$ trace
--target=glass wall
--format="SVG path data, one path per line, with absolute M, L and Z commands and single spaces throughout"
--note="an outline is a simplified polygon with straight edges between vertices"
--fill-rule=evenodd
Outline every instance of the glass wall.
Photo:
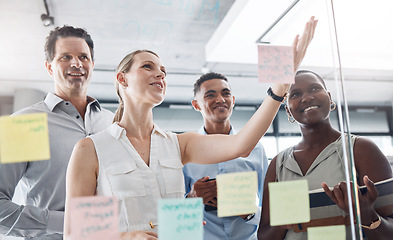
M 372 140 L 393 163 L 393 146 L 392 141 L 393 137 L 392 130 L 392 107 L 384 106 L 350 106 L 349 110 L 351 133 L 361 136 L 365 136 Z M 163 129 L 179 133 L 187 131 L 197 131 L 203 124 L 203 119 L 200 113 L 194 110 L 190 104 L 168 103 L 165 103 L 153 109 L 154 121 Z M 285 109 L 283 104 L 272 124 L 269 128 L 266 134 L 261 140 L 270 161 L 279 152 L 298 143 L 301 138 L 299 125 L 296 123 L 289 123 Z M 235 107 L 231 120 L 231 124 L 235 129 L 240 130 L 256 110 L 258 106 L 252 105 L 240 105 Z M 332 125 L 335 129 L 339 130 L 337 109 L 331 112 L 330 119 Z M 105 107 L 113 111 L 117 109 L 117 104 L 104 104 Z

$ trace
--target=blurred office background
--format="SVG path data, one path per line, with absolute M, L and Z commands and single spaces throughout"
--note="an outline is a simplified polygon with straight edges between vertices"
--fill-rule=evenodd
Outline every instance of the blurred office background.
M 196 131 L 203 125 L 201 114 L 191 108 L 193 83 L 201 74 L 211 71 L 220 72 L 228 77 L 236 102 L 231 122 L 236 129 L 241 129 L 265 97 L 269 84 L 257 82 L 257 41 L 277 45 L 291 45 L 294 35 L 302 33 L 304 24 L 312 14 L 320 20 L 314 39 L 300 68 L 313 70 L 325 79 L 334 101 L 342 101 L 344 96 L 348 105 L 350 121 L 350 129 L 352 133 L 371 138 L 381 149 L 393 165 L 393 112 L 393 34 L 391 30 L 393 22 L 393 0 L 359 0 L 333 1 L 342 72 L 338 72 L 337 49 L 330 35 L 333 26 L 330 11 L 330 1 L 320 0 L 143 0 L 0 0 L 0 116 L 11 114 L 17 110 L 42 100 L 48 91 L 53 91 L 53 82 L 44 67 L 44 43 L 49 31 L 56 26 L 71 25 L 87 29 L 95 43 L 95 66 L 89 92 L 107 108 L 113 111 L 117 108 L 117 99 L 113 85 L 116 66 L 125 55 L 133 50 L 147 48 L 158 53 L 167 69 L 168 90 L 166 100 L 154 110 L 154 120 L 161 128 L 175 132 Z M 270 160 L 280 151 L 296 143 L 300 139 L 299 126 L 288 122 L 284 107 L 282 107 L 262 141 Z M 336 109 L 331 117 L 334 126 L 339 127 L 339 118 Z M 341 83 L 336 79 L 344 78 L 345 93 L 341 94 Z
M 21 108 L 42 100 L 48 91 L 53 91 L 53 82 L 44 67 L 44 43 L 49 31 L 55 27 L 66 24 L 84 28 L 90 33 L 95 43 L 95 66 L 89 93 L 114 112 L 117 106 L 117 99 L 113 85 L 116 66 L 125 55 L 133 50 L 145 48 L 153 50 L 159 54 L 168 72 L 168 87 L 166 100 L 154 110 L 154 121 L 164 129 L 176 132 L 195 131 L 202 125 L 202 116 L 191 108 L 193 83 L 200 75 L 209 71 L 219 72 L 227 76 L 236 98 L 236 105 L 231 122 L 236 129 L 241 129 L 265 97 L 269 83 L 258 83 L 257 74 L 256 41 L 279 45 L 290 45 L 295 34 L 301 34 L 305 23 L 311 15 L 315 15 L 320 21 L 313 41 L 301 68 L 315 71 L 325 79 L 333 98 L 337 102 L 340 95 L 335 79 L 339 75 L 337 62 L 333 61 L 335 52 L 331 42 L 330 31 L 333 22 L 328 20 L 328 5 L 326 0 L 235 0 L 66 0 L 1 0 L 0 5 L 0 115 L 7 115 Z M 393 99 L 393 34 L 390 30 L 393 23 L 393 2 L 389 0 L 349 0 L 334 2 L 340 54 L 345 90 L 345 96 L 349 110 L 351 133 L 370 137 L 391 160 L 393 153 L 392 141 L 393 131 L 392 109 Z M 300 137 L 298 125 L 289 123 L 283 107 L 262 141 L 269 157 L 274 157 L 277 152 L 297 142 Z M 337 109 L 331 116 L 334 125 L 339 127 Z

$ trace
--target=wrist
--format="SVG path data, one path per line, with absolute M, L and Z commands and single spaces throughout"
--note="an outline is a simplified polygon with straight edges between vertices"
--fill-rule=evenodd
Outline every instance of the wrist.
M 267 94 L 275 100 L 279 102 L 283 102 L 285 101 L 286 93 L 282 94 L 276 94 L 276 92 L 271 88 L 269 88 L 267 92 Z
M 286 95 L 291 85 L 292 84 L 286 83 L 287 84 L 278 83 L 274 83 L 271 87 L 273 92 L 277 95 L 282 97 L 282 96 Z
M 377 216 L 377 220 L 374 220 L 370 222 L 372 223 L 368 222 L 366 223 L 368 224 L 363 225 L 362 223 L 361 225 L 362 227 L 367 229 L 372 230 L 377 229 L 380 225 L 382 221 L 381 217 L 378 214 Z
M 363 208 L 360 212 L 361 219 L 360 219 L 362 224 L 367 225 L 371 224 L 372 222 L 377 220 L 378 218 L 378 214 L 375 210 L 374 208 L 368 208 L 364 206 L 362 206 Z

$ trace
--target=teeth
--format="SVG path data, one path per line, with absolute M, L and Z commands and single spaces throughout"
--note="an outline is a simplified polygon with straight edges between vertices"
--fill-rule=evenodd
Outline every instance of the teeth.
M 84 74 L 76 73 L 69 73 L 69 75 L 74 76 L 81 76 Z
M 304 111 L 304 112 L 314 109 L 318 108 L 318 106 L 309 106 L 311 107 L 307 107 Z
M 157 86 L 161 88 L 163 87 L 159 84 L 152 84 L 153 86 Z

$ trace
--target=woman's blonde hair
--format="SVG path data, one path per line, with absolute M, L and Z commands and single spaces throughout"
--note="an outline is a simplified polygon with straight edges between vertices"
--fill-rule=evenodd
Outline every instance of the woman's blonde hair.
M 134 58 L 137 54 L 145 52 L 152 54 L 158 57 L 160 57 L 156 53 L 150 50 L 142 49 L 144 50 L 137 50 L 126 55 L 119 64 L 116 70 L 116 77 L 117 79 L 117 74 L 121 72 L 126 73 L 130 70 L 133 64 L 134 60 Z M 116 92 L 118 96 L 119 100 L 119 106 L 117 110 L 116 111 L 115 116 L 113 122 L 119 122 L 121 119 L 123 115 L 124 109 L 124 102 L 120 93 L 120 88 L 119 83 L 116 78 L 115 80 L 115 84 Z

